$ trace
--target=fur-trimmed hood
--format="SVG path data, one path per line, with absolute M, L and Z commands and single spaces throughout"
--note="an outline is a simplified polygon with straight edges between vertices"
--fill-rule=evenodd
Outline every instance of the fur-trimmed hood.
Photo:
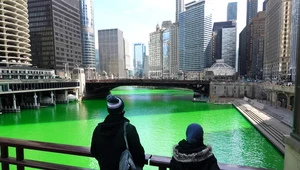
M 213 156 L 212 149 L 212 147 L 211 146 L 207 146 L 203 149 L 198 151 L 198 152 L 189 153 L 185 153 L 181 152 L 180 151 L 178 147 L 179 147 L 179 145 L 175 145 L 173 151 L 173 156 L 176 161 L 181 162 L 187 163 L 188 162 L 200 162 L 205 160 L 212 156 Z

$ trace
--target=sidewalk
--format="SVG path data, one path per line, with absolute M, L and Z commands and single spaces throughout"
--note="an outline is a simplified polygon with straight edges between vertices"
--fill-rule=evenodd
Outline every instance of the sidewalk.
M 265 108 L 266 109 L 262 110 L 264 112 L 270 115 L 279 120 L 283 123 L 284 123 L 290 127 L 294 126 L 293 125 L 293 111 L 291 111 L 281 107 L 277 107 L 277 109 L 273 104 L 272 107 L 268 101 L 266 105 L 266 101 L 262 101 L 264 102 L 259 102 L 263 104 L 264 104 Z M 260 110 L 259 108 L 258 110 Z

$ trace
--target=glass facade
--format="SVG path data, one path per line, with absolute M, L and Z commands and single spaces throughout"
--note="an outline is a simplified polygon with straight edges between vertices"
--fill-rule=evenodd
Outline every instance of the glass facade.
M 236 62 L 236 27 L 231 27 L 227 28 L 223 28 L 222 31 L 222 58 L 226 64 L 230 65 L 233 68 L 235 68 Z
M 292 17 L 291 34 L 291 38 L 290 63 L 290 69 L 291 79 L 294 83 L 295 81 L 296 69 L 296 65 L 297 47 L 297 42 L 299 34 L 298 32 L 300 21 L 300 0 L 293 0 L 292 5 Z
M 179 64 L 179 69 L 185 72 L 188 71 L 202 71 L 206 68 L 211 66 L 211 56 L 212 48 L 211 50 L 212 41 L 211 37 L 212 33 L 212 16 L 210 6 L 210 1 L 200 1 L 196 2 L 193 2 L 186 5 L 186 11 L 180 13 L 179 18 L 179 58 L 180 63 Z
M 227 10 L 227 21 L 230 21 L 237 20 L 237 2 L 230 2 L 232 3 L 228 3 Z
M 167 30 L 164 30 L 163 35 L 163 75 L 164 79 L 166 77 L 170 77 L 170 42 L 171 44 L 170 39 L 170 32 L 167 28 Z
M 82 37 L 82 65 L 85 67 L 96 67 L 95 54 L 95 46 L 94 27 L 94 17 L 93 0 L 80 0 L 81 19 Z
M 135 43 L 134 46 L 134 72 L 135 76 L 139 77 L 140 79 L 143 76 L 144 72 L 144 61 L 146 53 L 146 46 L 142 43 Z
M 246 18 L 247 24 L 246 22 L 247 26 L 250 22 L 252 18 L 256 17 L 258 8 L 258 0 L 247 0 L 247 20 Z

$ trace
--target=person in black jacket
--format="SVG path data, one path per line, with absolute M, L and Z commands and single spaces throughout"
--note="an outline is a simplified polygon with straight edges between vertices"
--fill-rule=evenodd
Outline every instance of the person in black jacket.
M 191 124 L 187 127 L 186 134 L 186 140 L 181 141 L 174 147 L 173 152 L 173 156 L 171 160 L 170 166 L 170 170 L 220 170 L 220 169 L 217 163 L 217 160 L 212 152 L 212 148 L 203 144 L 203 132 L 204 134 L 202 127 L 198 124 Z
M 129 122 L 129 120 L 123 116 L 125 113 L 124 108 L 124 104 L 121 98 L 112 95 L 108 95 L 106 99 L 107 99 L 107 105 L 108 115 L 103 122 L 98 124 L 93 133 L 90 150 L 92 155 L 97 159 L 99 165 L 101 170 L 119 170 L 119 163 L 121 154 L 126 148 L 124 137 L 124 122 Z M 129 123 L 126 128 L 127 138 L 129 149 L 132 155 L 134 162 L 136 166 L 142 169 L 144 165 L 145 160 L 145 156 L 144 149 L 140 142 L 138 133 L 137 132 L 135 126 Z

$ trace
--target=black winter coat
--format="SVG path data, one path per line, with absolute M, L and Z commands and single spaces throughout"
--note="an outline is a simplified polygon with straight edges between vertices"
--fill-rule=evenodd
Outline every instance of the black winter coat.
M 173 156 L 170 165 L 170 170 L 220 170 L 219 165 L 218 167 L 217 161 L 212 152 L 212 148 L 209 146 L 205 146 L 202 142 L 200 143 L 191 144 L 186 141 L 187 140 L 181 140 L 178 145 L 175 146 L 173 152 Z
M 119 170 L 119 163 L 121 154 L 126 148 L 124 137 L 124 122 L 130 122 L 122 115 L 108 115 L 103 122 L 98 124 L 93 133 L 91 145 L 91 153 L 97 160 L 99 164 L 101 170 Z M 141 144 L 139 138 L 136 128 L 132 124 L 128 124 L 126 129 L 127 134 L 127 138 L 129 149 L 131 153 L 135 164 L 143 169 L 145 158 L 144 149 Z

